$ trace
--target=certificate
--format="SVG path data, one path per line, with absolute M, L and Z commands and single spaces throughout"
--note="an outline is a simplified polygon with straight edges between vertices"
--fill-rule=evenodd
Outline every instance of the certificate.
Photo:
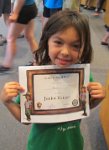
M 90 64 L 79 64 L 64 68 L 60 68 L 54 65 L 36 66 L 20 66 L 19 69 L 19 81 L 21 85 L 25 88 L 25 92 L 20 94 L 21 103 L 21 122 L 42 123 L 51 123 L 66 122 L 84 118 L 89 116 L 89 95 L 87 90 L 86 87 L 89 81 L 90 68 Z

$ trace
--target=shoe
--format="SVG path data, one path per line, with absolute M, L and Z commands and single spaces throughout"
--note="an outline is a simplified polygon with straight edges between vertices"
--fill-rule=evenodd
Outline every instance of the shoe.
M 102 40 L 101 45 L 105 45 L 108 46 L 109 44 L 105 42 L 103 42 Z
M 24 38 L 24 34 L 21 34 L 17 37 L 20 38 Z
M 10 70 L 12 68 L 2 66 L 1 64 L 0 67 L 0 72 L 5 72 Z
M 97 11 L 96 13 L 92 14 L 92 16 L 98 17 L 100 15 Z
M 83 8 L 86 9 L 87 9 L 88 6 L 86 5 L 85 4 Z
M 7 43 L 6 37 L 5 39 L 1 33 L 0 35 L 0 46 L 2 46 L 6 43 Z
M 109 25 L 108 27 L 105 23 L 104 27 L 107 29 L 109 28 Z
M 88 10 L 93 10 L 93 7 L 87 7 Z
M 95 12 L 98 12 L 98 8 L 97 9 L 96 7 Z

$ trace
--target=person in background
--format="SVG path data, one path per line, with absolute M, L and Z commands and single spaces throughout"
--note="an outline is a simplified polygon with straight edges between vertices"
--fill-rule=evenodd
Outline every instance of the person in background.
M 11 13 L 13 10 L 15 0 L 11 0 Z
M 44 10 L 43 11 L 43 15 L 42 28 L 43 29 L 50 16 L 57 12 L 58 11 L 62 10 L 63 4 L 63 0 L 51 0 L 53 1 L 49 0 L 43 0 Z
M 109 46 L 109 27 L 107 25 L 107 30 L 101 42 L 101 45 L 104 45 Z
M 91 0 L 86 0 L 85 2 L 84 9 L 90 9 L 91 5 Z
M 11 0 L 11 12 L 13 12 L 13 9 L 15 0 Z M 18 38 L 24 38 L 24 33 L 23 32 L 19 34 Z
M 51 16 L 47 23 L 45 24 L 39 44 L 39 47 L 35 53 L 35 57 L 36 59 L 37 65 L 55 65 L 60 68 L 64 68 L 68 67 L 73 64 L 83 64 L 91 62 L 92 54 L 92 50 L 90 33 L 89 24 L 86 18 L 81 14 L 75 11 L 68 10 L 64 10 L 58 12 Z M 30 133 L 27 146 L 27 150 L 35 150 L 36 148 L 39 150 L 83 150 L 83 146 L 84 144 L 82 135 L 80 129 L 80 120 L 73 121 L 60 123 L 44 124 L 33 124 Z M 15 81 L 12 82 L 9 82 L 5 84 L 1 91 L 0 95 L 0 99 L 3 103 L 18 121 L 21 121 L 21 116 L 20 99 L 19 92 L 26 92 L 22 85 Z M 85 86 L 88 91 L 90 95 L 91 101 L 97 101 L 98 103 L 103 99 L 105 95 L 104 90 L 102 86 L 99 82 L 94 82 L 91 74 L 90 77 L 90 82 Z M 17 96 L 16 102 L 12 99 Z M 63 129 L 67 129 L 64 132 Z
M 63 7 L 63 9 L 71 9 L 73 11 L 78 11 L 79 13 L 80 9 L 80 0 L 71 0 L 67 1 L 69 0 L 64 0 Z
M 74 12 L 74 10 L 79 12 L 80 10 L 80 0 L 72 0 L 71 6 L 71 10 L 73 10 Z
M 11 12 L 11 0 L 0 0 L 0 17 L 3 15 L 4 22 L 7 27 L 9 26 L 9 19 L 8 21 L 9 17 L 9 16 Z M 7 42 L 5 37 L 1 34 L 0 35 L 0 46 L 2 46 Z
M 95 13 L 91 15 L 95 16 L 99 16 L 103 7 L 103 5 L 105 1 L 106 0 L 97 0 L 97 6 L 95 10 Z
M 34 31 L 34 19 L 37 15 L 37 8 L 35 2 L 35 0 L 15 0 L 13 10 L 10 16 L 9 17 L 10 24 L 8 33 L 7 38 L 7 45 L 6 50 L 5 57 L 1 66 L 0 67 L 0 72 L 5 72 L 11 69 L 13 62 L 14 57 L 16 53 L 16 40 L 19 35 L 23 30 L 25 35 L 25 36 L 30 46 L 31 51 L 34 56 L 34 51 L 38 48 L 38 44 L 35 38 Z

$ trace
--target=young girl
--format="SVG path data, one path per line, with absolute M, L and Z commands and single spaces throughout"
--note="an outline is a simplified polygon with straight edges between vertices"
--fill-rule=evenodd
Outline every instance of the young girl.
M 64 68 L 77 63 L 90 63 L 92 55 L 92 50 L 90 38 L 90 32 L 88 23 L 85 17 L 78 13 L 79 12 L 75 12 L 68 10 L 58 12 L 51 17 L 50 18 L 44 28 L 41 39 L 40 41 L 38 50 L 37 50 L 35 55 L 36 61 L 38 65 L 47 65 L 54 64 L 60 67 L 60 68 Z M 36 150 L 34 149 L 43 150 L 83 150 L 83 138 L 81 134 L 80 127 L 80 122 L 81 121 L 78 120 L 74 121 L 62 123 L 50 124 L 33 124 L 29 137 L 28 141 L 27 150 Z M 23 87 L 18 83 L 16 82 L 9 82 L 8 84 L 7 82 L 1 92 L 1 100 L 4 104 L 18 121 L 20 121 L 21 117 L 20 116 L 20 105 L 17 105 L 20 103 L 20 99 L 21 98 L 17 97 L 16 103 L 12 101 L 13 98 L 17 96 L 20 92 L 24 91 Z M 87 86 L 87 90 L 89 91 L 90 95 L 92 101 L 98 101 L 103 99 L 105 94 L 103 88 L 101 84 L 97 82 L 90 82 Z M 92 75 L 89 80 L 92 81 Z

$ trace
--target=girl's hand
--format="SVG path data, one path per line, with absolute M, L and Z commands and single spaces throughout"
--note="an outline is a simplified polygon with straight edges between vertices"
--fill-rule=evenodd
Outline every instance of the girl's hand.
M 96 99 L 101 100 L 105 97 L 105 91 L 103 87 L 100 83 L 96 82 L 90 82 L 87 87 L 88 90 L 92 99 L 95 99 L 98 100 Z
M 0 96 L 1 101 L 5 103 L 5 102 L 9 102 L 15 97 L 20 93 L 18 92 L 23 92 L 24 90 L 25 89 L 21 86 L 20 85 L 18 82 L 9 82 L 7 83 L 6 83 L 1 91 Z

